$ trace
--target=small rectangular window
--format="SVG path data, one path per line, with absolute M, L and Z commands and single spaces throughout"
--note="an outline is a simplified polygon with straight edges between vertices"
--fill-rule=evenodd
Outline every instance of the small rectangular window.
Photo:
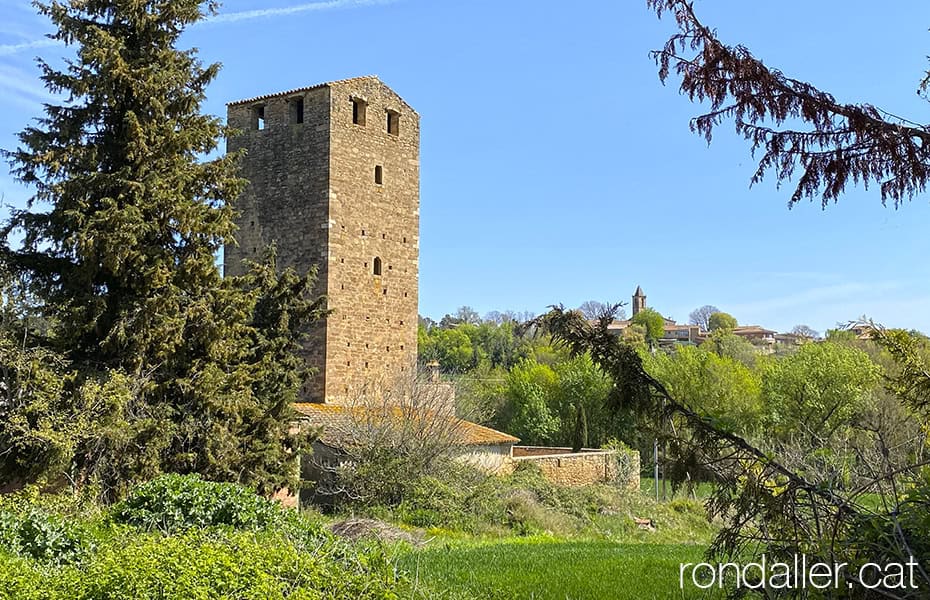
M 304 121 L 304 98 L 294 98 L 289 102 L 290 118 L 290 124 L 302 124 Z
M 400 115 L 395 111 L 387 110 L 386 124 L 387 132 L 392 135 L 399 135 L 399 127 Z
M 366 122 L 367 102 L 360 99 L 354 98 L 352 99 L 353 115 L 353 124 L 364 126 Z
M 252 130 L 263 130 L 265 127 L 265 106 L 261 105 L 252 108 Z
M 374 175 L 375 183 L 379 185 L 383 185 L 383 170 L 382 166 L 378 165 L 375 168 Z

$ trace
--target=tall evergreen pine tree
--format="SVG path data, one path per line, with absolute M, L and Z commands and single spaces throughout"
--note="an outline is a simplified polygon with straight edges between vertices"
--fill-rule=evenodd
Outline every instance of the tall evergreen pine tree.
M 68 100 L 45 108 L 45 115 L 20 135 L 21 146 L 8 154 L 17 176 L 36 191 L 27 209 L 13 213 L 3 233 L 23 232 L 20 247 L 2 246 L 2 258 L 9 271 L 26 277 L 50 328 L 44 344 L 65 356 L 71 366 L 61 397 L 47 407 L 9 406 L 6 411 L 57 411 L 58 430 L 36 434 L 51 421 L 30 417 L 11 434 L 10 419 L 0 412 L 0 438 L 33 435 L 26 451 L 6 453 L 0 467 L 10 475 L 38 456 L 57 456 L 29 469 L 32 476 L 54 477 L 60 471 L 77 481 L 98 480 L 110 496 L 118 495 L 127 483 L 166 471 L 197 471 L 211 478 L 249 482 L 266 492 L 296 484 L 295 461 L 303 439 L 288 435 L 291 405 L 306 372 L 299 356 L 301 331 L 322 312 L 322 302 L 307 299 L 311 278 L 275 272 L 273 251 L 244 278 L 222 279 L 214 260 L 221 246 L 234 240 L 233 210 L 229 206 L 246 183 L 237 176 L 236 155 L 203 162 L 202 157 L 215 150 L 225 130 L 219 119 L 199 113 L 205 90 L 218 72 L 218 65 L 203 66 L 193 51 L 175 47 L 183 30 L 215 10 L 215 3 L 198 0 L 70 0 L 35 4 L 58 28 L 52 38 L 76 47 L 76 57 L 61 71 L 40 60 L 45 86 Z M 85 423 L 84 431 L 66 430 L 66 422 Z

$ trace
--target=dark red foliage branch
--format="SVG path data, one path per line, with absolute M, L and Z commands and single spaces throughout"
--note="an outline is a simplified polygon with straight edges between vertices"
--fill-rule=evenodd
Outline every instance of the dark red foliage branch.
M 930 127 L 893 115 L 867 103 L 847 104 L 808 83 L 788 77 L 780 71 L 766 66 L 743 46 L 727 46 L 718 39 L 715 31 L 702 24 L 693 10 L 693 3 L 682 0 L 646 0 L 660 18 L 667 13 L 674 14 L 679 30 L 661 48 L 653 53 L 663 84 L 673 72 L 681 78 L 680 92 L 691 100 L 709 104 L 710 111 L 691 120 L 691 129 L 710 142 L 715 128 L 732 118 L 737 132 L 750 142 L 754 157 L 759 150 L 762 154 L 751 183 L 760 182 L 768 172 L 772 172 L 778 182 L 797 181 L 788 204 L 789 208 L 804 198 L 819 198 L 824 209 L 851 184 L 880 184 L 883 205 L 890 200 L 895 207 L 924 191 L 930 178 Z M 930 77 L 929 72 L 919 91 L 925 93 Z M 805 128 L 793 129 L 794 124 L 807 124 Z

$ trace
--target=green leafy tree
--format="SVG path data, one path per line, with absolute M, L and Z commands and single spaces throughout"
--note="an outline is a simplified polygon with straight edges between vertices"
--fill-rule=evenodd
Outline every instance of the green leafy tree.
M 499 325 L 489 322 L 485 322 L 477 326 L 472 326 L 465 330 L 479 354 L 479 360 L 487 360 L 492 367 L 500 367 L 509 368 L 528 357 L 530 349 L 529 341 L 515 333 L 516 324 L 509 320 Z
M 520 438 L 523 443 L 529 445 L 544 445 L 548 443 L 559 428 L 559 420 L 550 409 L 549 401 L 557 382 L 557 376 L 551 367 L 527 360 L 513 368 L 508 375 L 504 390 L 505 403 L 494 422 L 499 428 Z
M 3 432 L 22 440 L 37 432 L 52 413 L 67 415 L 71 421 L 54 432 L 64 449 L 57 461 L 46 461 L 33 469 L 53 478 L 67 465 L 67 475 L 75 482 L 99 480 L 108 496 L 118 495 L 134 480 L 150 478 L 164 471 L 199 472 L 210 478 L 251 483 L 265 493 L 297 484 L 296 459 L 305 437 L 287 435 L 296 392 L 306 374 L 299 357 L 301 331 L 322 312 L 320 304 L 307 298 L 312 278 L 276 273 L 273 254 L 242 278 L 221 279 L 214 257 L 224 244 L 233 243 L 233 212 L 228 203 L 244 188 L 233 155 L 203 162 L 200 158 L 216 149 L 225 129 L 217 118 L 200 114 L 200 103 L 219 66 L 201 64 L 194 51 L 176 48 L 183 29 L 205 17 L 201 0 L 138 2 L 131 0 L 36 3 L 57 28 L 52 38 L 76 47 L 76 56 L 62 71 L 40 61 L 45 86 L 69 99 L 64 104 L 46 106 L 44 117 L 21 133 L 19 148 L 7 153 L 17 177 L 36 191 L 25 210 L 14 211 L 6 227 L 0 256 L 9 272 L 28 281 L 30 294 L 50 328 L 42 343 L 69 363 L 56 403 L 3 415 Z M 4 452 L 4 470 L 26 461 L 28 455 Z M 8 242 L 12 232 L 23 234 L 18 248 Z
M 718 329 L 710 334 L 701 347 L 722 357 L 734 359 L 750 367 L 754 366 L 759 359 L 759 353 L 756 347 L 752 343 L 745 339 L 735 335 L 730 330 L 724 329 Z
M 758 374 L 739 361 L 731 357 L 718 355 L 701 347 L 681 346 L 671 353 L 660 353 L 644 356 L 644 365 L 648 372 L 664 385 L 670 393 L 696 411 L 716 420 L 721 427 L 744 434 L 755 433 L 761 425 L 764 413 L 761 391 L 761 381 Z
M 577 402 L 576 416 L 571 446 L 573 452 L 579 452 L 584 448 L 588 447 L 589 443 L 588 430 L 588 422 L 584 402 Z
M 449 373 L 463 373 L 475 367 L 475 351 L 470 338 L 464 330 L 463 326 L 447 329 L 435 327 L 428 331 L 422 328 L 418 331 L 418 351 L 421 362 L 427 363 L 434 361 L 438 362 L 442 371 Z
M 610 381 L 600 369 L 594 364 L 589 355 L 583 354 L 564 361 L 555 366 L 556 382 L 549 402 L 551 410 L 559 419 L 560 427 L 554 442 L 560 445 L 576 445 L 582 431 L 585 446 L 599 446 L 618 434 L 615 423 L 606 407 L 611 388 Z
M 648 308 L 644 308 L 631 318 L 632 325 L 640 325 L 644 327 L 647 341 L 654 342 L 660 339 L 664 336 L 664 330 L 665 320 L 663 316 L 655 310 Z
M 828 342 L 814 344 L 804 344 L 794 354 L 766 363 L 762 370 L 762 386 L 768 432 L 782 439 L 800 435 L 819 440 L 813 446 L 820 446 L 840 429 L 857 423 L 863 414 L 871 397 L 870 393 L 880 378 L 880 369 L 860 350 Z
M 731 331 L 737 327 L 738 323 L 736 319 L 730 314 L 723 312 L 718 312 L 711 314 L 708 318 L 708 331 L 716 331 L 720 330 Z

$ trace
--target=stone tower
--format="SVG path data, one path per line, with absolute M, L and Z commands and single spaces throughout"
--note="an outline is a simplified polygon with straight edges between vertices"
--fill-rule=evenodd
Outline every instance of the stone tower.
M 636 316 L 635 315 L 642 310 L 646 308 L 646 297 L 639 285 L 632 296 L 632 315 Z
M 326 295 L 332 313 L 315 328 L 307 345 L 307 359 L 317 373 L 304 389 L 302 401 L 341 403 L 353 399 L 353 391 L 366 384 L 389 384 L 398 378 L 413 377 L 416 365 L 418 282 L 419 198 L 419 115 L 377 77 L 369 76 L 327 83 L 228 104 L 228 124 L 239 132 L 228 140 L 227 152 L 247 151 L 242 160 L 242 174 L 250 183 L 237 202 L 238 245 L 225 248 L 225 274 L 232 275 L 243 273 L 243 259 L 260 257 L 263 247 L 276 242 L 279 265 L 305 271 L 317 267 L 317 292 Z

